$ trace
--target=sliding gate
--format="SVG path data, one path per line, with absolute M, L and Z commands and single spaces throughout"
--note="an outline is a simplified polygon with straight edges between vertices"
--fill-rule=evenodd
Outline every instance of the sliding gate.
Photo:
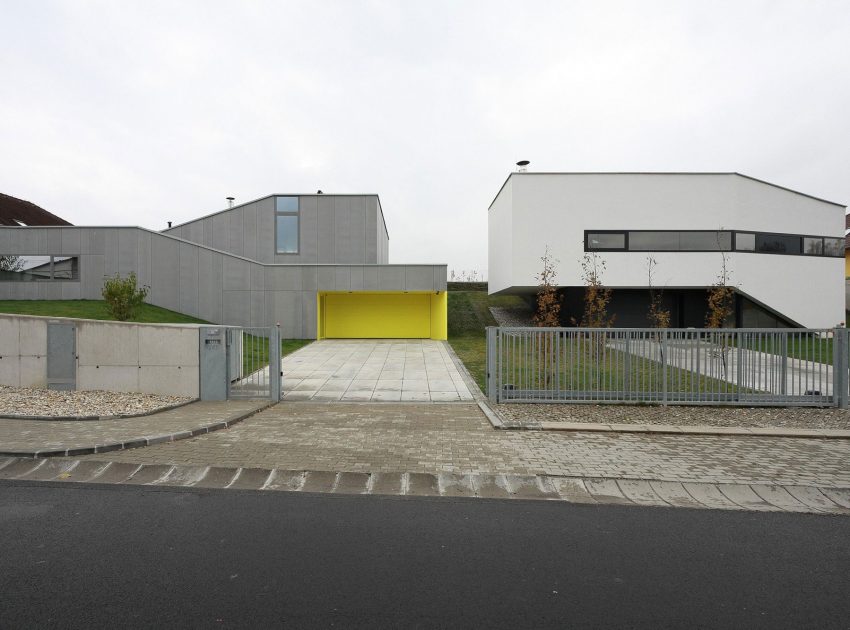
M 268 398 L 275 400 L 281 400 L 281 348 L 280 331 L 278 327 L 228 327 L 225 334 L 226 340 L 228 399 L 245 399 Z

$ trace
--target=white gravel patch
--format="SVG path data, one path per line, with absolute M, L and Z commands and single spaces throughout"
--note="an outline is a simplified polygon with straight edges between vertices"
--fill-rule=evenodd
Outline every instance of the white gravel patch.
M 506 420 L 517 422 L 581 422 L 611 424 L 636 424 L 640 425 L 655 424 L 689 426 L 743 427 L 833 429 L 850 429 L 850 410 L 834 408 L 766 407 L 748 408 L 697 406 L 666 406 L 563 404 L 516 404 L 498 404 L 498 413 Z
M 532 309 L 517 307 L 512 308 L 500 307 L 489 307 L 489 310 L 499 326 L 510 327 L 524 327 L 533 326 L 533 319 L 534 313 Z
M 58 391 L 36 388 L 20 388 L 0 385 L 0 415 L 31 416 L 53 416 L 58 417 L 77 416 L 81 417 L 96 416 L 109 416 L 150 413 L 156 410 L 191 401 L 191 398 L 138 393 L 131 393 L 100 391 Z

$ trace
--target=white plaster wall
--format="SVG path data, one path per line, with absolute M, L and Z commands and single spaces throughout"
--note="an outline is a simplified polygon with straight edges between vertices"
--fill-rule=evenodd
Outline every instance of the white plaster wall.
M 513 274 L 512 264 L 513 236 L 512 189 L 513 178 L 509 178 L 489 209 L 488 218 L 488 290 L 490 294 L 497 292 L 512 286 Z
M 558 260 L 558 285 L 582 286 L 580 261 L 584 253 L 583 238 L 585 230 L 705 230 L 728 229 L 843 236 L 844 208 L 733 174 L 702 175 L 688 174 L 539 174 L 513 174 L 508 183 L 513 185 L 508 197 L 503 190 L 490 209 L 490 292 L 512 287 L 533 287 L 546 244 Z M 844 320 L 843 259 L 740 253 L 732 253 L 727 257 L 733 282 L 741 291 L 806 327 L 831 327 Z M 704 287 L 713 283 L 721 269 L 720 253 L 652 252 L 658 262 L 655 283 L 671 287 Z M 603 281 L 612 288 L 646 287 L 646 252 L 606 252 L 598 254 L 608 264 Z M 498 233 L 510 226 L 513 237 L 509 273 L 494 255 L 493 244 L 499 242 Z M 502 204 L 510 200 L 512 223 L 505 219 Z

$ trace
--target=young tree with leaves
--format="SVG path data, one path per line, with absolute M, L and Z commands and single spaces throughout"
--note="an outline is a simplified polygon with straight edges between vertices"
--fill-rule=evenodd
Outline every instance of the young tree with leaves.
M 582 318 L 577 324 L 582 327 L 599 328 L 607 328 L 612 326 L 617 316 L 608 314 L 608 309 L 612 296 L 612 290 L 604 286 L 602 282 L 602 276 L 606 268 L 606 262 L 598 257 L 596 252 L 585 253 L 581 261 L 582 277 L 585 285 L 584 298 L 584 308 Z M 576 324 L 574 317 L 572 322 Z
M 536 327 L 556 327 L 560 325 L 560 298 L 558 294 L 556 281 L 557 275 L 556 266 L 560 261 L 551 256 L 547 246 L 541 260 L 543 266 L 541 272 L 535 276 L 538 282 L 537 301 L 537 308 L 532 320 Z
M 671 313 L 669 309 L 665 309 L 663 305 L 663 289 L 658 289 L 654 284 L 654 273 L 658 264 L 656 260 L 651 256 L 647 256 L 646 261 L 650 299 L 650 304 L 648 314 L 648 319 L 652 328 L 669 328 L 671 321 Z

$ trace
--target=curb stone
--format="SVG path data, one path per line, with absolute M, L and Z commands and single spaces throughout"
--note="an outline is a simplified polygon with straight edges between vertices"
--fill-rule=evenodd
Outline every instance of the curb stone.
M 536 500 L 559 501 L 592 508 L 601 504 L 628 506 L 798 513 L 850 516 L 850 488 L 770 484 L 677 482 L 640 479 L 627 479 L 468 473 L 376 473 L 221 467 L 177 464 L 138 464 L 85 461 L 52 462 L 21 458 L 0 458 L 0 480 L 48 483 L 86 483 L 210 489 L 234 489 L 269 492 L 292 492 L 394 496 L 418 496 L 502 500 Z
M 45 449 L 26 451 L 6 451 L 0 450 L 0 457 L 10 457 L 34 459 L 54 457 L 73 457 L 117 451 L 192 438 L 204 434 L 228 428 L 278 403 L 278 401 L 269 401 L 263 405 L 225 421 L 217 420 L 210 424 L 202 426 L 192 430 L 183 430 L 173 433 L 137 438 L 125 441 L 82 447 Z

